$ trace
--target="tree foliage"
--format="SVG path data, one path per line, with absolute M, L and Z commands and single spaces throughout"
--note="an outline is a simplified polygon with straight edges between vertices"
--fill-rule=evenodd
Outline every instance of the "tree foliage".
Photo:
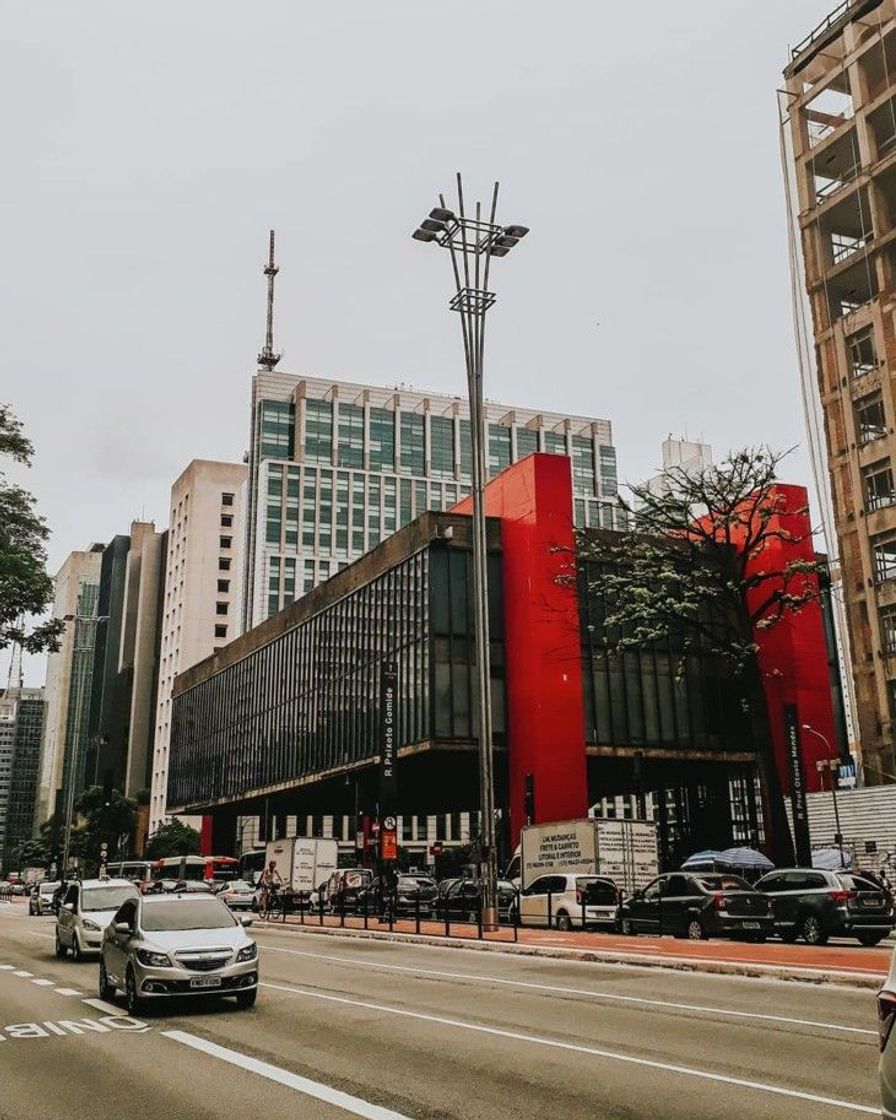
M 184 855 L 198 854 L 200 850 L 200 832 L 176 819 L 168 823 L 161 825 L 146 843 L 145 854 L 146 859 L 159 859 Z
M 79 823 L 72 836 L 72 851 L 93 866 L 98 865 L 102 843 L 106 843 L 108 859 L 129 854 L 137 818 L 137 803 L 117 790 L 112 790 L 108 797 L 102 786 L 95 785 L 85 789 L 75 802 Z
M 45 521 L 37 512 L 35 498 L 22 487 L 8 481 L 4 471 L 0 470 L 0 650 L 18 642 L 27 652 L 56 649 L 63 624 L 61 620 L 47 620 L 29 628 L 24 625 L 24 617 L 42 615 L 53 596 L 53 584 L 46 571 L 46 544 L 49 534 Z M 30 466 L 34 448 L 23 432 L 22 424 L 7 406 L 0 404 L 0 461 L 7 459 L 24 466 Z
M 774 819 L 766 824 L 780 840 L 779 856 L 786 856 L 789 835 L 774 763 L 772 737 L 759 668 L 757 637 L 818 597 L 818 578 L 822 570 L 811 548 L 801 550 L 809 556 L 776 563 L 775 543 L 808 544 L 808 534 L 799 535 L 789 528 L 787 515 L 806 513 L 804 509 L 786 509 L 786 496 L 776 485 L 782 455 L 761 446 L 733 452 L 719 465 L 691 473 L 678 466 L 665 469 L 659 487 L 633 486 L 631 503 L 624 503 L 636 528 L 609 541 L 581 534 L 578 556 L 590 588 L 604 605 L 603 637 L 610 649 L 643 648 L 674 636 L 683 659 L 697 649 L 726 663 L 734 676 L 740 679 Z

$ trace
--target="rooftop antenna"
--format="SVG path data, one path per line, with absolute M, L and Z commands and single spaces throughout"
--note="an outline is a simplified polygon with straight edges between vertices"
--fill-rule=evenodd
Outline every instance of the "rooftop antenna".
M 273 318 L 274 296 L 274 280 L 279 270 L 275 263 L 275 231 L 271 229 L 269 244 L 269 260 L 267 265 L 264 269 L 264 274 L 268 279 L 267 308 L 267 323 L 265 344 L 257 360 L 260 367 L 270 372 L 274 370 L 280 360 L 281 355 L 275 352 L 273 346 Z

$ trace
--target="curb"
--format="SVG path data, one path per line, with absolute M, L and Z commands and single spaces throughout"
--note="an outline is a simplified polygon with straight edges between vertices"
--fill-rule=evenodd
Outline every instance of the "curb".
M 406 933 L 286 924 L 273 927 L 268 924 L 263 928 L 272 932 L 286 931 L 321 936 L 370 940 L 464 950 L 507 953 L 515 955 L 623 966 L 628 965 L 677 971 L 818 984 L 829 984 L 878 991 L 886 978 L 883 973 L 878 976 L 844 970 L 803 968 L 794 966 L 716 960 L 701 958 L 667 957 L 663 955 L 628 954 L 623 951 L 544 947 L 519 943 L 460 938 L 446 938 Z

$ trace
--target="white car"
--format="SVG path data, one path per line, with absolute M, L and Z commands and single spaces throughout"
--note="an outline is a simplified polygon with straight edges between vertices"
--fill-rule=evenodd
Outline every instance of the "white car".
M 888 977 L 878 995 L 878 1021 L 880 1041 L 879 1077 L 883 1120 L 896 1120 L 896 1033 L 893 1029 L 896 1022 L 896 953 L 892 957 Z
M 80 960 L 87 953 L 99 953 L 104 931 L 121 905 L 128 899 L 139 897 L 139 892 L 132 882 L 124 879 L 86 879 L 70 882 L 60 905 L 56 920 L 55 947 L 57 957 L 65 958 L 70 950 L 74 961 Z
M 521 892 L 519 898 L 519 924 L 530 926 L 552 926 L 560 930 L 570 930 L 575 927 L 602 926 L 612 929 L 616 927 L 620 895 L 613 880 L 599 876 L 570 874 L 552 874 L 540 876 Z

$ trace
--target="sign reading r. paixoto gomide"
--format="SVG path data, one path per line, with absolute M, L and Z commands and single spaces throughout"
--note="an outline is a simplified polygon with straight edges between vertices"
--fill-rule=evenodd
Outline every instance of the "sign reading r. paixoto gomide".
M 382 662 L 380 677 L 380 767 L 379 790 L 379 815 L 381 823 L 387 816 L 396 816 L 397 806 L 397 780 L 396 773 L 397 751 L 396 737 L 397 731 L 397 699 L 398 687 L 396 662 Z
M 802 756 L 797 705 L 792 704 L 784 704 L 785 739 L 790 780 L 790 792 L 796 859 L 798 866 L 811 866 L 811 849 L 806 792 L 806 782 Z

